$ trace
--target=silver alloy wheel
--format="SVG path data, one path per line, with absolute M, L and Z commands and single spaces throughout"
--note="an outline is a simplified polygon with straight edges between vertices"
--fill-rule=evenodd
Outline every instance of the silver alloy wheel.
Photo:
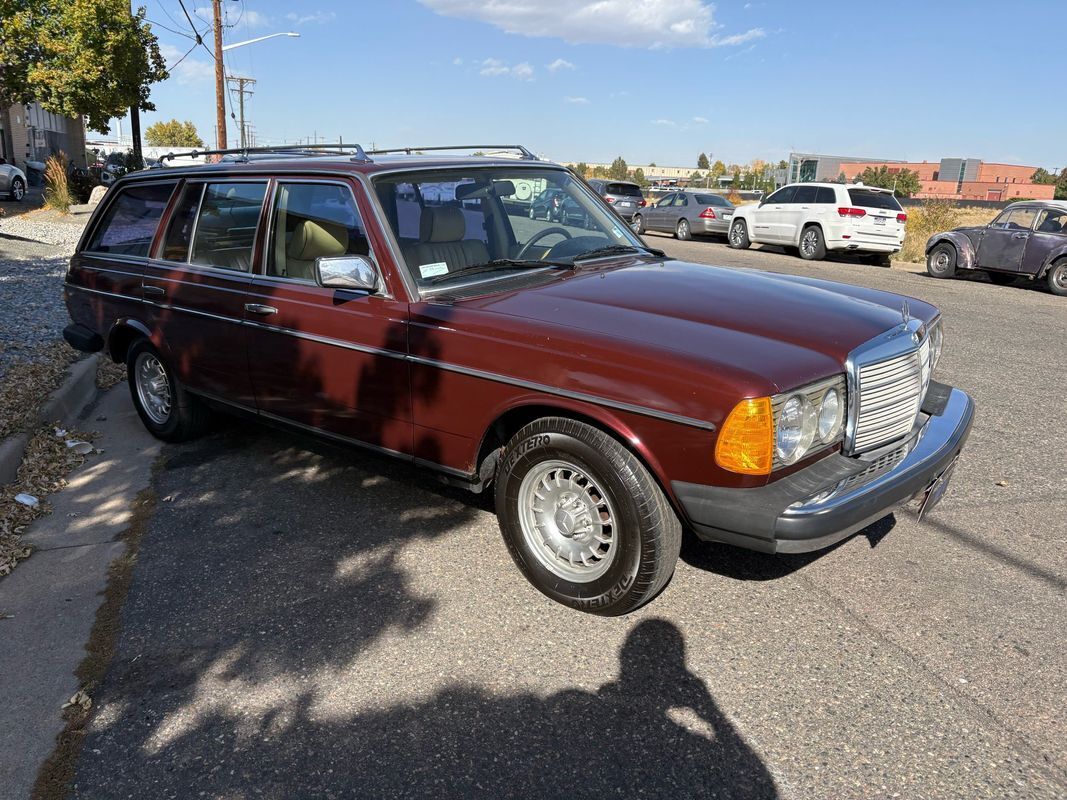
M 155 355 L 149 352 L 142 352 L 137 357 L 134 368 L 135 384 L 139 401 L 146 414 L 155 424 L 164 425 L 170 417 L 172 400 L 171 388 L 169 378 L 163 365 Z
M 640 215 L 635 215 L 631 220 L 631 229 L 640 236 L 641 230 L 641 224 Z
M 689 224 L 687 220 L 683 219 L 678 222 L 678 230 L 679 238 L 684 239 L 688 238 L 689 234 Z
M 736 222 L 730 227 L 729 238 L 732 245 L 740 246 L 743 239 L 742 226 L 742 222 Z
M 561 460 L 550 460 L 539 464 L 525 475 L 519 489 L 518 497 L 520 525 L 528 548 L 541 565 L 557 576 L 569 581 L 583 583 L 595 580 L 603 575 L 613 563 L 618 548 L 614 511 L 605 493 L 585 471 L 572 463 Z
M 20 201 L 23 199 L 25 192 L 24 184 L 19 180 L 15 179 L 12 184 L 12 195 L 15 201 Z
M 809 228 L 803 235 L 801 240 L 800 249 L 804 255 L 810 257 L 815 254 L 818 243 L 818 234 L 816 228 Z

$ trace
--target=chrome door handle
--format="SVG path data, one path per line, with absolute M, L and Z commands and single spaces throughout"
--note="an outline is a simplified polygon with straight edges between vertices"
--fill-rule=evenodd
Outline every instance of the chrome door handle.
M 266 305 L 253 303 L 249 303 L 244 306 L 245 310 L 250 313 L 261 315 L 271 315 L 277 313 L 278 309 L 274 307 Z
M 1014 233 L 1012 238 L 1017 239 L 1024 239 L 1029 237 L 1029 233 L 1024 232 Z
M 158 286 L 141 284 L 144 295 L 163 296 L 165 293 L 165 289 Z

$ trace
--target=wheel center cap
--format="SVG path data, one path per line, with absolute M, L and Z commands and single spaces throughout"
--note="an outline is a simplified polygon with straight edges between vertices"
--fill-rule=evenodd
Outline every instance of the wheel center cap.
M 586 504 L 574 494 L 566 493 L 560 497 L 556 504 L 556 508 L 553 518 L 555 524 L 560 533 L 567 538 L 573 538 L 579 535 L 591 522 Z

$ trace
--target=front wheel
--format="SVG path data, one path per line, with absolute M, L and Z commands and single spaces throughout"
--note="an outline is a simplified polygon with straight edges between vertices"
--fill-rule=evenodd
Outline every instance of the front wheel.
M 747 230 L 747 226 L 744 220 L 737 220 L 731 226 L 728 236 L 729 246 L 734 249 L 748 249 L 751 244 Z
M 937 278 L 950 278 L 954 276 L 956 271 L 957 254 L 955 248 L 949 243 L 943 242 L 934 246 L 929 252 L 927 258 L 927 273 Z
M 11 183 L 10 192 L 12 199 L 16 202 L 20 202 L 24 199 L 26 192 L 25 182 L 20 177 L 14 177 Z
M 210 421 L 210 412 L 200 400 L 187 392 L 159 352 L 149 341 L 142 339 L 131 346 L 127 356 L 128 381 L 134 405 L 145 426 L 152 435 L 166 442 L 179 442 L 194 438 L 206 430 Z
M 645 229 L 642 215 L 636 213 L 631 220 L 631 230 L 638 235 L 642 235 L 645 233 Z
M 1051 266 L 1047 274 L 1047 283 L 1050 290 L 1053 294 L 1060 296 L 1067 296 L 1067 259 L 1061 259 Z
M 821 260 L 825 258 L 826 252 L 825 244 L 822 236 L 821 229 L 813 225 L 805 229 L 802 234 L 799 246 L 800 257 L 805 260 Z
M 641 462 L 615 439 L 587 424 L 566 418 L 548 417 L 534 421 L 520 430 L 504 448 L 496 480 L 495 503 L 502 535 L 516 565 L 535 588 L 556 601 L 575 609 L 606 616 L 624 615 L 649 601 L 665 586 L 674 572 L 681 543 L 681 524 L 658 485 Z
M 676 226 L 675 233 L 676 238 L 680 240 L 687 241 L 692 238 L 690 223 L 685 218 L 679 220 Z

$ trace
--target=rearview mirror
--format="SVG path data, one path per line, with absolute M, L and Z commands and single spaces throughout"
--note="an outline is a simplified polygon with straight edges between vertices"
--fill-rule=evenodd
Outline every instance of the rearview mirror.
M 315 260 L 315 275 L 316 283 L 324 288 L 345 289 L 373 293 L 378 290 L 378 275 L 374 264 L 366 257 L 359 255 L 343 255 L 345 256 L 320 257 Z

